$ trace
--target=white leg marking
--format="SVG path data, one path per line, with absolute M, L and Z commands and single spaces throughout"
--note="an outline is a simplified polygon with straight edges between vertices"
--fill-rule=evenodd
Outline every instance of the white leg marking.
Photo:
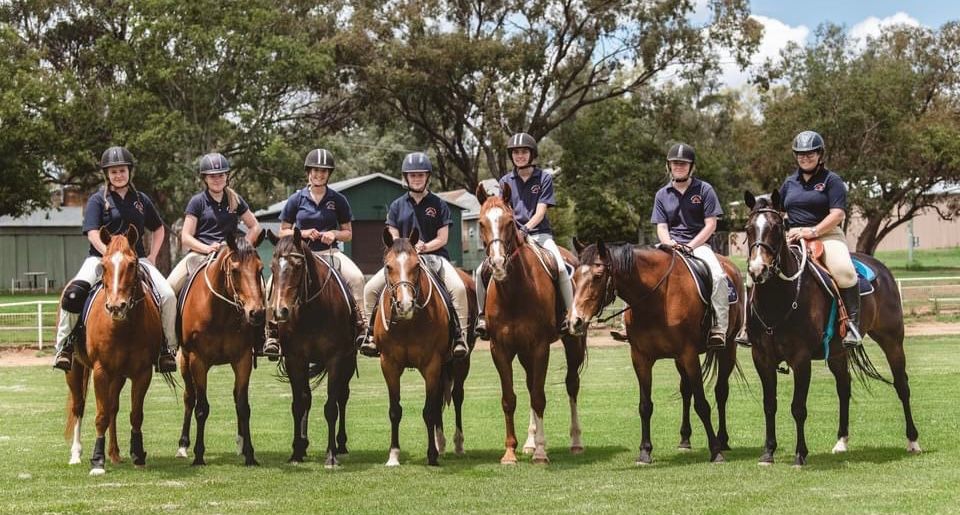
M 80 463 L 81 461 L 82 446 L 81 441 L 81 424 L 82 418 L 78 418 L 75 424 L 71 449 L 71 456 L 69 462 L 71 465 Z
M 849 437 L 840 437 L 833 448 L 832 451 L 833 454 L 844 453 L 848 451 L 848 443 Z
M 186 447 L 179 447 L 176 454 L 175 458 L 181 458 L 185 459 L 188 458 L 188 451 Z
M 530 412 L 530 416 L 529 420 L 527 437 L 522 450 L 523 454 L 532 454 L 535 450 L 536 446 L 535 439 L 536 428 L 535 419 L 536 416 L 534 411 L 531 407 Z
M 435 431 L 435 443 L 438 451 L 441 455 L 445 453 L 446 441 L 445 435 L 442 427 L 437 427 Z
M 399 457 L 400 453 L 400 448 L 391 448 L 389 454 L 388 460 L 386 464 L 387 467 L 395 467 L 400 465 Z
M 581 437 L 581 431 L 578 414 L 578 407 L 576 401 L 573 399 L 569 399 L 571 420 L 570 431 L 571 442 L 570 449 L 572 453 L 577 454 L 582 453 L 584 448 Z
M 533 463 L 548 463 L 549 461 L 546 452 L 546 443 L 544 425 L 543 419 L 541 417 L 534 415 L 534 419 L 536 428 L 535 435 L 535 448 L 533 456 Z
M 242 436 L 238 434 L 236 437 L 237 453 L 237 455 L 243 455 L 243 452 L 244 440 Z
M 92 468 L 89 473 L 90 476 L 100 476 L 105 474 L 105 469 L 103 468 Z
M 454 437 L 455 451 L 456 455 L 460 456 L 464 454 L 464 436 L 462 431 L 458 428 L 455 433 Z
M 908 441 L 907 450 L 908 452 L 918 454 L 922 452 L 921 448 L 918 442 L 919 441 Z

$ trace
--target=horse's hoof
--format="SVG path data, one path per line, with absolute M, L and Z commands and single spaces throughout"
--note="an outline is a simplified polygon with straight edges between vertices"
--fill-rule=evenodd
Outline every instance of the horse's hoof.
M 110 458 L 111 463 L 115 465 L 123 463 L 122 462 L 122 458 L 118 457 L 120 456 L 115 456 L 111 455 Z
M 324 468 L 328 470 L 332 470 L 336 469 L 340 467 L 340 464 L 335 460 L 331 461 L 327 460 L 324 465 Z
M 848 440 L 848 437 L 842 437 L 838 439 L 838 440 L 832 450 L 833 454 L 843 453 L 847 452 L 848 448 L 847 444 Z
M 304 461 L 302 457 L 292 457 L 288 459 L 288 464 L 298 465 L 302 463 Z
M 922 451 L 918 441 L 909 441 L 906 449 L 908 453 L 915 454 L 920 454 Z
M 385 465 L 388 467 L 396 467 L 400 465 L 399 457 L 400 455 L 400 449 L 396 448 L 392 448 L 389 453 L 388 460 Z
M 585 450 L 583 446 L 572 446 L 570 449 L 570 453 L 574 455 L 578 455 L 583 454 Z
M 68 463 L 69 465 L 73 465 L 81 463 L 81 458 L 78 456 L 72 456 L 69 461 Z
M 642 450 L 638 456 L 635 462 L 636 465 L 650 465 L 652 462 L 652 457 L 649 451 Z
M 339 447 L 336 449 L 337 455 L 346 455 L 350 454 L 346 446 L 341 446 L 343 447 Z
M 205 466 L 206 464 L 205 460 L 201 458 L 195 458 L 193 462 L 192 461 L 192 466 Z
M 105 474 L 105 469 L 100 467 L 96 467 L 98 468 L 92 468 L 89 473 L 90 476 L 100 476 Z
M 681 452 L 688 452 L 692 450 L 692 448 L 691 444 L 689 440 L 681 440 L 679 444 L 678 445 L 677 450 Z
M 801 468 L 806 465 L 806 458 L 802 456 L 798 455 L 797 455 L 792 466 L 797 469 Z
M 541 465 L 548 465 L 549 463 L 549 458 L 545 456 L 541 456 L 543 457 L 536 457 L 532 458 L 531 462 L 532 464 Z
M 500 461 L 501 465 L 517 465 L 517 460 L 515 452 L 513 448 L 507 448 L 505 452 Z
M 136 469 L 141 470 L 145 469 L 146 467 L 145 463 L 135 463 L 134 466 Z
M 522 453 L 526 455 L 533 454 L 535 451 L 535 447 L 530 447 L 524 446 L 522 449 Z
M 723 451 L 730 451 L 732 450 L 728 443 L 726 442 L 722 442 L 720 446 L 720 450 Z
M 436 459 L 432 460 L 428 460 L 428 466 L 435 467 L 439 467 L 440 465 L 438 460 Z
M 717 464 L 721 464 L 726 463 L 726 461 L 723 455 L 719 453 L 711 459 L 711 463 Z
M 182 459 L 188 458 L 188 452 L 186 447 L 179 447 L 177 451 L 175 457 L 178 458 L 184 458 Z
M 260 465 L 258 461 L 254 458 L 248 458 L 250 459 L 246 459 L 244 465 L 250 467 L 258 466 Z

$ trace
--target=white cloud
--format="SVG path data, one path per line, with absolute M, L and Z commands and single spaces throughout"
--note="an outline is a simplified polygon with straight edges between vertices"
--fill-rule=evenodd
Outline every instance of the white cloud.
M 902 11 L 881 19 L 871 16 L 856 24 L 849 30 L 848 34 L 858 49 L 864 48 L 868 38 L 874 38 L 880 35 L 883 28 L 895 25 L 920 26 L 919 21 Z
M 768 59 L 776 59 L 781 51 L 791 42 L 804 45 L 810 33 L 810 29 L 804 25 L 790 26 L 776 19 L 757 15 L 751 17 L 765 27 L 757 52 L 751 58 L 750 67 L 755 67 L 761 65 Z M 732 55 L 725 53 L 721 58 L 722 60 L 720 82 L 732 88 L 738 88 L 746 84 L 749 79 L 750 73 L 749 69 L 741 71 L 735 61 Z

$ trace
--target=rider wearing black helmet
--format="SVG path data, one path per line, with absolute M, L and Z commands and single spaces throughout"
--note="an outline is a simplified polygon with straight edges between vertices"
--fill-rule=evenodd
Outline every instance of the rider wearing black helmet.
M 386 224 L 393 238 L 408 237 L 415 227 L 419 230 L 420 240 L 416 245 L 416 250 L 425 263 L 442 278 L 449 293 L 456 315 L 451 322 L 456 323 L 453 347 L 453 357 L 459 359 L 470 353 L 466 341 L 469 313 L 465 286 L 456 270 L 450 262 L 446 246 L 452 218 L 448 205 L 443 199 L 428 190 L 429 178 L 432 172 L 432 164 L 428 156 L 421 152 L 407 154 L 402 163 L 403 183 L 410 191 L 393 201 L 389 207 Z M 373 275 L 364 288 L 365 308 L 371 317 L 366 334 L 360 338 L 360 352 L 368 356 L 377 356 L 379 352 L 373 339 L 373 332 L 375 308 L 385 285 L 385 276 L 382 269 Z
M 305 158 L 304 165 L 308 185 L 290 196 L 280 214 L 280 237 L 293 234 L 295 226 L 300 229 L 302 236 L 316 257 L 323 259 L 339 272 L 354 298 L 354 319 L 361 333 L 364 328 L 366 319 L 362 310 L 364 278 L 363 273 L 347 255 L 341 252 L 337 242 L 350 242 L 352 238 L 352 210 L 346 197 L 328 186 L 329 180 L 335 168 L 334 156 L 328 149 L 318 148 L 310 151 Z M 272 359 L 279 356 L 280 350 L 275 323 L 271 321 L 273 315 L 272 310 L 268 310 L 267 334 L 263 353 Z M 268 287 L 268 293 L 272 288 L 272 277 Z
M 245 200 L 229 187 L 229 176 L 231 169 L 229 161 L 221 153 L 208 153 L 200 159 L 198 171 L 205 190 L 194 195 L 187 204 L 180 236 L 182 247 L 189 250 L 166 279 L 178 296 L 190 273 L 198 268 L 208 256 L 221 247 L 226 237 L 226 232 L 235 230 L 241 220 L 247 228 L 247 240 L 253 245 L 260 232 L 260 226 Z
M 837 283 L 848 315 L 847 331 L 843 341 L 844 345 L 852 348 L 860 345 L 859 321 L 860 301 L 857 276 L 841 225 L 844 219 L 847 202 L 847 186 L 839 175 L 827 169 L 824 162 L 825 144 L 821 134 L 809 130 L 798 133 L 793 141 L 792 148 L 798 169 L 786 179 L 780 190 L 781 203 L 788 216 L 789 222 L 788 241 L 794 243 L 800 240 L 818 240 L 823 243 L 824 251 L 823 257 L 825 264 Z
M 85 208 L 82 230 L 90 243 L 89 255 L 84 261 L 75 277 L 65 286 L 61 299 L 61 314 L 58 324 L 54 367 L 66 371 L 72 368 L 73 346 L 76 336 L 72 334 L 90 289 L 102 276 L 101 258 L 106 249 L 100 238 L 100 230 L 107 230 L 113 235 L 124 234 L 132 224 L 142 236 L 145 229 L 152 231 L 151 253 L 147 256 L 142 237 L 137 242 L 135 250 L 141 263 L 148 271 L 161 299 L 161 318 L 166 345 L 162 346 L 156 367 L 159 372 L 172 372 L 176 370 L 175 352 L 177 347 L 176 318 L 176 297 L 166 280 L 154 265 L 165 235 L 164 225 L 151 199 L 145 194 L 136 190 L 132 182 L 135 161 L 131 152 L 123 147 L 116 146 L 106 149 L 100 160 L 100 168 L 105 178 L 105 186 L 90 197 Z
M 696 155 L 692 146 L 678 142 L 668 150 L 666 167 L 671 179 L 670 183 L 663 187 L 656 193 L 651 221 L 656 224 L 658 239 L 662 245 L 690 252 L 705 262 L 709 267 L 713 284 L 711 300 L 714 316 L 708 339 L 707 346 L 713 348 L 723 348 L 726 344 L 726 336 L 728 325 L 728 299 L 727 276 L 709 243 L 716 229 L 717 219 L 723 212 L 714 188 L 707 182 L 694 177 Z

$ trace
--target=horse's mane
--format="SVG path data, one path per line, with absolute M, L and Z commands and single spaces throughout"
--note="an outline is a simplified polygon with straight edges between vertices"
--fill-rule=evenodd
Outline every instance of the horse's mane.
M 234 253 L 242 262 L 249 258 L 254 257 L 260 257 L 255 247 L 244 237 L 239 233 L 235 239 L 236 245 L 236 249 Z
M 104 255 L 111 254 L 119 251 L 125 253 L 129 252 L 136 254 L 126 236 L 121 234 L 119 235 L 112 235 Z
M 416 253 L 415 249 L 408 238 L 395 238 L 392 244 L 389 248 L 385 248 L 384 253 L 384 257 L 391 252 L 397 254 L 403 252 L 407 252 Z
M 486 199 L 480 209 L 490 209 L 498 207 L 508 211 L 512 212 L 512 207 L 505 202 L 500 196 L 496 195 L 491 195 Z
M 760 209 L 776 209 L 776 206 L 773 205 L 772 200 L 770 194 L 766 194 L 762 195 L 755 196 L 756 202 L 752 211 L 756 211 Z
M 634 269 L 635 263 L 634 249 L 638 247 L 634 244 L 623 242 L 613 242 L 605 244 L 609 261 L 609 265 L 614 273 L 619 274 L 628 273 Z M 583 250 L 580 263 L 592 263 L 597 259 L 599 252 L 597 245 L 593 244 Z

